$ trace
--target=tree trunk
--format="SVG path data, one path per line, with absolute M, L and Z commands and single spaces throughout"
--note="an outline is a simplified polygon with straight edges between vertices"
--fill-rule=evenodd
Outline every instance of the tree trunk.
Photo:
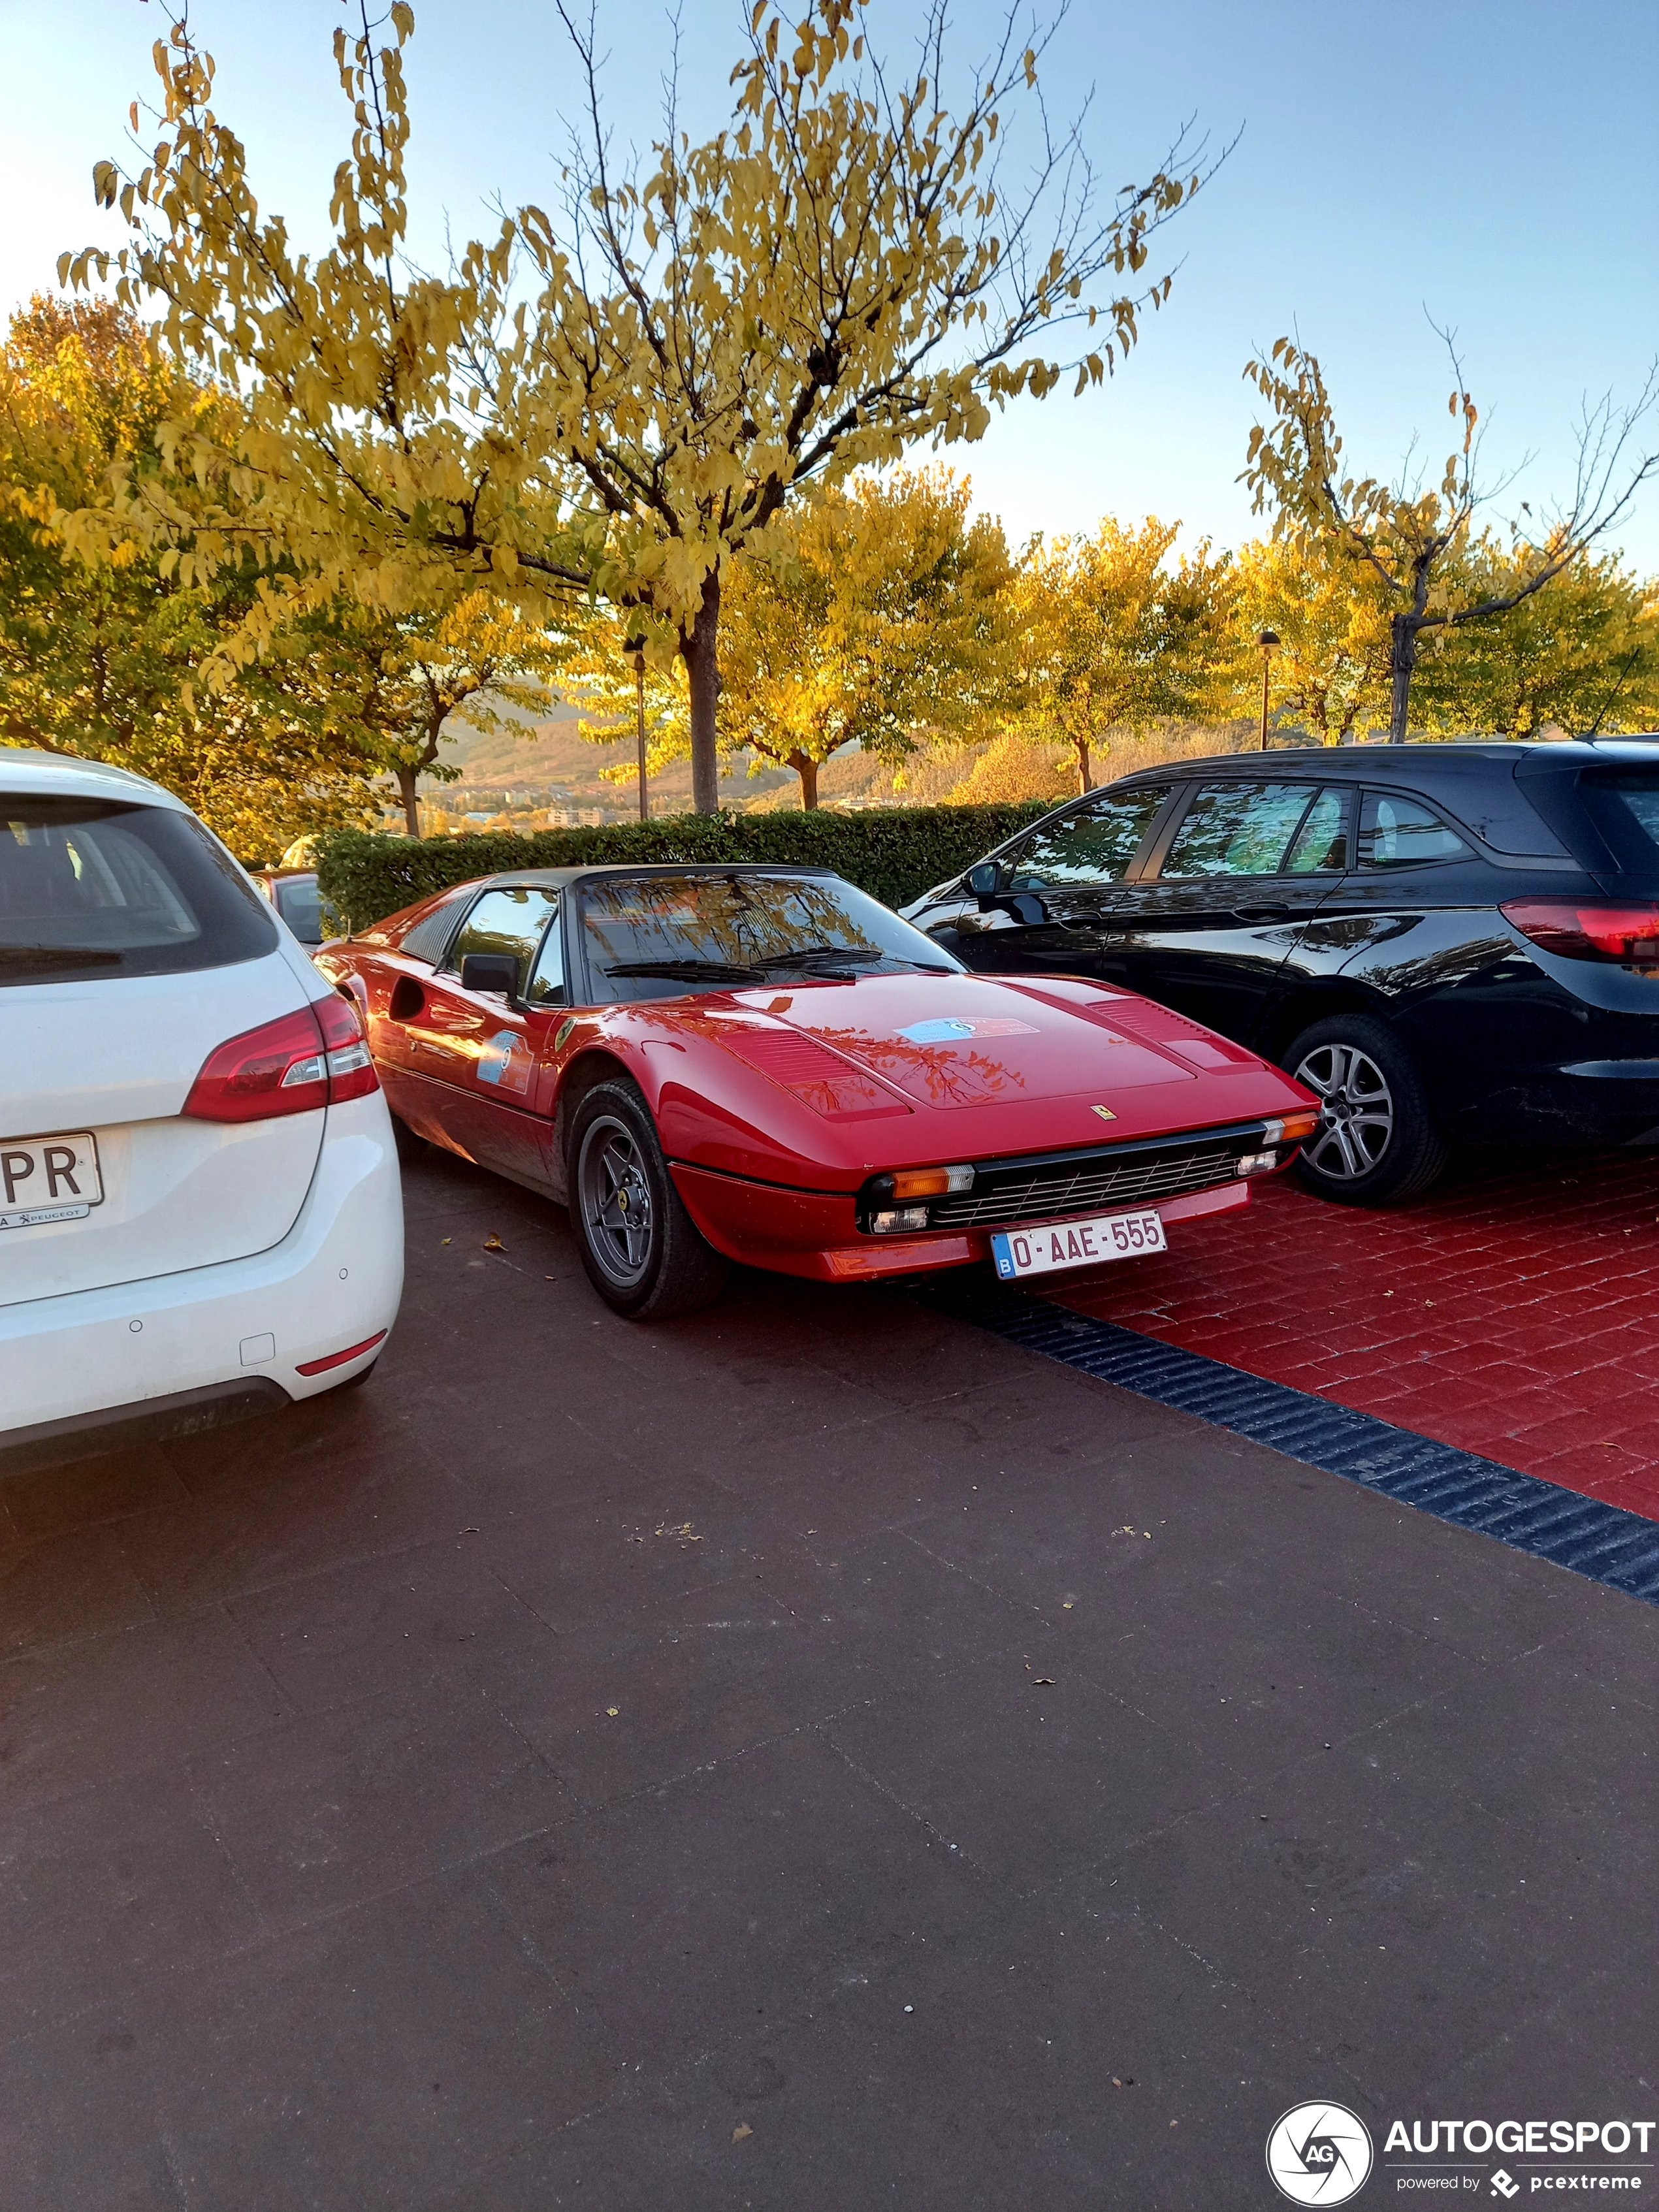
M 1091 765 L 1091 750 L 1088 738 L 1076 735 L 1073 739 L 1077 758 L 1076 762 L 1079 794 L 1087 794 L 1092 788 Z
M 1392 683 L 1390 744 L 1404 744 L 1407 740 L 1410 692 L 1415 666 L 1419 625 L 1413 613 L 1397 613 L 1392 617 L 1390 666 Z
M 718 812 L 717 703 L 720 687 L 718 659 L 718 630 L 720 589 L 718 570 L 711 570 L 705 581 L 702 601 L 692 629 L 680 632 L 680 651 L 687 668 L 690 696 L 693 807 L 699 815 Z
M 1389 626 L 1389 675 L 1394 678 L 1394 706 L 1389 713 L 1389 744 L 1405 744 L 1405 726 L 1411 713 L 1411 681 L 1418 665 L 1418 635 L 1422 629 L 1422 614 L 1429 603 L 1429 577 L 1433 562 L 1422 555 L 1411 580 L 1411 605 L 1407 612 L 1395 617 Z
M 417 769 L 413 764 L 397 763 L 394 770 L 404 811 L 407 832 L 410 836 L 417 838 L 421 836 L 417 791 Z
M 818 806 L 818 784 L 819 762 L 797 750 L 789 763 L 795 769 L 800 781 L 803 811 L 815 811 Z

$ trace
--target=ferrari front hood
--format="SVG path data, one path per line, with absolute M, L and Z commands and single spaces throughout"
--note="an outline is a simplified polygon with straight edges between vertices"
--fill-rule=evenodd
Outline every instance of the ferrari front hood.
M 981 975 L 882 975 L 848 984 L 811 985 L 778 992 L 733 994 L 772 1024 L 808 1036 L 924 1108 L 946 1111 L 1026 1104 L 1082 1094 L 1102 1102 L 1155 1086 L 1191 1086 L 1206 1062 L 1149 1036 L 1138 1014 L 1163 1015 L 1140 1000 L 1061 978 L 1014 984 Z M 1260 1064 L 1234 1046 L 1223 1048 L 1249 1068 Z M 1217 1053 L 1217 1042 L 1193 1028 L 1205 1054 Z M 1170 1099 L 1176 1119 L 1182 1109 Z

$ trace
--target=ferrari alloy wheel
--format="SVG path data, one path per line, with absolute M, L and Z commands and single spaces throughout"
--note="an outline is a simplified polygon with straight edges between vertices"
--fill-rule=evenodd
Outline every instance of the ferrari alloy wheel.
M 669 1174 L 650 1111 L 637 1088 L 623 1079 L 599 1084 L 582 1098 L 575 1111 L 568 1145 L 570 1217 L 586 1273 L 599 1294 L 619 1313 L 639 1321 L 664 1319 L 704 1306 L 720 1292 L 728 1273 L 726 1261 L 707 1243 L 687 1212 Z
M 612 1115 L 596 1119 L 586 1132 L 580 1158 L 578 1201 L 581 1208 L 584 1238 L 606 1277 L 625 1291 L 634 1289 L 644 1275 L 653 1254 L 652 1194 L 640 1147 L 631 1130 Z
M 1294 1040 L 1282 1064 L 1321 1101 L 1321 1122 L 1296 1162 L 1296 1173 L 1306 1187 L 1336 1202 L 1371 1206 L 1395 1203 L 1419 1194 L 1440 1175 L 1449 1157 L 1447 1145 L 1435 1126 L 1420 1077 L 1409 1055 L 1386 1025 L 1364 1015 L 1333 1017 L 1315 1024 Z

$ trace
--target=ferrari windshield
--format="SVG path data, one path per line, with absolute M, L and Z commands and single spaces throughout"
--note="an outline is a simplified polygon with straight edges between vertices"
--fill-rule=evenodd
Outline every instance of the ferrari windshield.
M 840 879 L 735 872 L 601 878 L 581 887 L 583 938 L 593 997 L 600 1002 L 635 1001 L 776 981 L 785 976 L 836 981 L 883 970 L 958 971 L 961 964 L 942 948 L 872 898 Z

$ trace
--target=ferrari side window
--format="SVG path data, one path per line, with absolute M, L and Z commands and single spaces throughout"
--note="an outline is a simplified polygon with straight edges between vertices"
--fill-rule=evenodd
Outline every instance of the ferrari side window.
M 518 988 L 521 995 L 545 922 L 556 907 L 556 893 L 541 887 L 522 886 L 492 889 L 481 896 L 467 915 L 446 963 L 447 970 L 459 974 L 463 959 L 471 954 L 497 954 L 513 957 L 518 963 Z
M 391 941 L 407 956 L 434 963 L 440 959 L 454 927 L 459 907 L 464 902 L 465 893 L 453 893 L 404 932 L 400 939 L 394 937 Z
M 556 904 L 545 928 L 526 996 L 528 1005 L 543 1006 L 563 1006 L 566 1000 L 562 934 Z
M 1037 830 L 1012 859 L 1009 890 L 1036 890 L 1077 884 L 1115 884 L 1122 878 L 1169 794 L 1168 784 L 1108 793 L 1058 821 Z
M 1161 880 L 1269 875 L 1278 872 L 1315 791 L 1311 785 L 1239 780 L 1200 787 L 1180 823 L 1160 872 Z

